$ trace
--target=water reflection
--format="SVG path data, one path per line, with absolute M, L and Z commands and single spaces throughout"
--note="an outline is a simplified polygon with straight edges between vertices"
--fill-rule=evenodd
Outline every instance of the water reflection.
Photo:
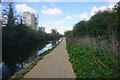
M 53 46 L 51 43 L 50 44 L 46 44 L 46 45 L 43 49 L 39 50 L 37 54 L 38 56 L 42 53 L 52 48 Z
M 29 46 L 18 46 L 6 48 L 5 51 L 3 47 L 3 56 L 2 54 L 3 58 L 2 56 L 3 60 L 3 63 L 1 63 L 0 66 L 0 68 L 2 64 L 3 64 L 2 69 L 2 75 L 3 79 L 9 78 L 17 72 L 28 65 L 30 63 L 35 60 L 36 56 L 37 57 L 44 52 L 52 48 L 62 40 L 63 39 L 61 39 L 57 41 L 53 41 L 49 43 L 45 44 L 46 43 L 42 44 L 35 45 Z
M 56 41 L 49 41 L 49 44 L 46 44 L 46 45 L 43 49 L 39 50 L 37 54 L 38 56 L 44 52 L 54 47 L 56 46 L 54 45 L 56 45 L 60 42 L 62 41 L 62 37 L 60 40 Z
M 23 68 L 24 68 L 24 61 L 26 61 L 29 57 L 33 56 L 32 57 L 36 56 L 34 54 L 37 52 L 38 48 L 42 48 L 44 44 L 41 44 L 41 46 L 37 45 L 33 45 L 29 46 L 28 45 L 22 46 L 17 46 L 5 48 L 3 48 L 3 53 L 2 58 L 3 62 L 2 71 L 2 77 L 4 78 L 8 78 L 15 74 L 16 72 Z

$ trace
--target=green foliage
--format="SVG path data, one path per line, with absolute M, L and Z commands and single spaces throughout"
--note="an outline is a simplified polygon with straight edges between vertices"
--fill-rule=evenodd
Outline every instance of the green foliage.
M 59 40 L 61 36 L 59 33 L 50 33 L 49 35 L 49 33 L 46 35 L 49 41 Z
M 73 37 L 79 37 L 87 35 L 96 37 L 97 36 L 107 35 L 113 33 L 114 31 L 114 33 L 119 30 L 120 31 L 120 29 L 117 28 L 119 27 L 117 27 L 120 21 L 118 21 L 119 19 L 118 13 L 116 12 L 119 12 L 119 7 L 117 6 L 114 11 L 114 9 L 111 10 L 107 9 L 103 11 L 99 11 L 94 15 L 87 21 L 81 21 L 76 24 L 75 25 L 72 31 L 71 32 L 69 31 L 68 35 L 65 36 L 72 35 L 74 36 L 71 36 L 71 37 L 75 36 Z
M 65 36 L 69 37 L 73 37 L 73 31 L 68 31 L 64 32 Z
M 84 21 L 82 21 L 78 23 L 74 26 L 73 33 L 73 35 L 77 37 L 77 36 L 81 36 L 86 35 L 86 22 Z
M 43 41 L 44 37 L 42 36 L 44 36 L 42 32 L 38 32 L 34 30 L 33 30 L 27 26 L 23 25 L 17 25 L 13 27 L 6 26 L 5 28 L 4 26 L 2 32 L 3 30 L 3 35 L 2 33 L 3 37 L 3 46 L 7 46 L 5 47 L 10 46 L 18 46 L 27 45 L 32 44 L 30 45 L 34 44 L 32 45 L 39 43 L 39 42 L 43 42 L 44 40 Z
M 113 32 L 113 26 L 115 30 L 115 27 L 117 23 L 116 21 L 117 17 L 116 18 L 115 13 L 109 10 L 105 10 L 107 11 L 101 11 L 103 12 L 99 11 L 98 13 L 91 17 L 91 18 L 88 22 L 88 27 L 87 25 L 88 29 L 88 33 L 90 33 L 92 35 L 96 36 L 97 34 L 97 36 L 106 34 L 111 33 L 112 30 Z
M 79 78 L 118 78 L 120 73 L 120 68 L 119 70 L 120 63 L 119 58 L 120 60 L 120 55 L 114 53 L 114 54 L 110 52 L 108 46 L 107 48 L 104 52 L 103 48 L 104 44 L 101 43 L 102 46 L 101 47 L 99 43 L 99 47 L 95 46 L 97 48 L 92 48 L 84 46 L 82 46 L 82 45 L 86 43 L 84 43 L 81 45 L 77 44 L 76 45 L 77 41 L 79 43 L 82 37 L 84 38 L 86 36 L 92 37 L 91 40 L 94 36 L 96 43 L 94 44 L 98 44 L 97 41 L 107 40 L 107 41 L 111 40 L 112 42 L 112 38 L 114 38 L 118 41 L 116 45 L 115 43 L 114 46 L 117 46 L 118 49 L 114 49 L 119 53 L 120 53 L 120 2 L 118 2 L 114 7 L 112 10 L 107 9 L 107 10 L 98 12 L 94 15 L 87 21 L 81 21 L 76 24 L 73 29 L 73 30 L 65 32 L 65 34 L 67 42 L 67 47 L 66 47 L 70 57 L 70 62 L 72 63 L 75 74 L 76 72 L 76 77 Z M 92 44 L 92 40 L 91 42 L 88 43 Z M 108 42 L 112 44 L 114 43 L 110 42 Z M 79 37 L 81 38 L 78 38 Z
M 103 52 L 102 49 L 98 48 L 95 49 L 91 48 L 90 48 L 76 44 L 70 44 L 68 40 L 67 43 L 67 49 L 69 54 L 70 60 L 71 64 L 72 63 L 75 74 L 76 72 L 76 77 L 79 78 L 118 78 L 118 75 L 120 74 L 117 73 L 116 64 L 117 63 L 116 58 L 115 58 L 110 54 L 112 53 Z
M 39 32 L 39 33 L 35 30 L 33 30 L 29 27 L 24 25 L 17 25 L 12 27 L 7 26 L 2 28 L 2 51 L 3 55 L 2 59 L 5 64 L 9 66 L 13 66 L 11 68 L 15 66 L 14 64 L 18 63 L 22 63 L 24 61 L 36 52 L 36 51 L 39 47 L 40 49 L 44 46 L 41 44 L 44 44 L 46 42 L 44 37 L 41 37 L 45 35 L 43 35 L 38 34 L 40 33 L 42 34 L 42 32 Z
M 96 41 L 99 41 L 111 39 L 113 37 L 110 35 L 102 35 L 104 36 L 100 36 L 96 37 Z
M 29 26 L 26 26 L 22 24 L 19 24 L 21 25 L 17 25 L 12 27 L 7 26 L 2 28 L 2 49 L 3 55 L 2 59 L 3 57 L 3 62 L 4 62 L 9 66 L 13 66 L 11 67 L 16 66 L 13 64 L 20 63 L 21 63 L 31 56 L 34 54 L 32 53 L 36 53 L 36 50 L 41 49 L 44 45 L 46 43 L 51 40 L 56 40 L 56 36 L 58 40 L 59 37 L 60 39 L 60 35 L 58 38 L 58 35 L 53 34 L 55 35 L 49 34 L 49 35 L 53 35 L 48 37 L 48 34 L 47 34 L 44 32 L 31 29 Z M 17 57 L 14 57 L 15 56 Z
M 13 3 L 9 4 L 9 8 L 8 17 L 8 25 L 10 25 L 14 26 L 14 20 L 15 22 L 14 15 L 13 6 L 12 8 L 13 5 L 11 4 Z
M 73 34 L 80 36 L 83 36 L 87 34 L 87 35 L 96 36 L 107 34 L 112 32 L 110 31 L 113 31 L 113 26 L 115 29 L 115 27 L 117 23 L 116 21 L 117 17 L 116 17 L 114 12 L 107 10 L 105 11 L 101 11 L 103 12 L 99 11 L 98 13 L 91 17 L 89 21 L 83 21 L 85 22 L 81 21 L 75 25 L 73 30 Z
M 114 10 L 114 11 L 117 17 L 117 22 L 116 31 L 116 35 L 118 43 L 118 53 L 120 53 L 120 1 L 115 5 Z

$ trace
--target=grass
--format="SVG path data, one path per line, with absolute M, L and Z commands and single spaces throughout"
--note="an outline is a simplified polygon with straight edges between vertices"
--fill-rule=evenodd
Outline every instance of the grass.
M 23 69 L 19 72 L 17 73 L 13 76 L 11 77 L 14 78 L 20 79 L 24 78 L 24 75 L 29 72 L 29 71 L 35 67 L 35 66 L 39 61 L 40 60 L 44 58 L 44 56 L 51 52 L 52 50 L 58 46 L 60 42 L 57 44 L 57 45 L 50 49 L 46 51 L 39 55 L 39 57 L 28 66 Z
M 115 55 L 114 57 L 113 54 L 109 52 L 104 52 L 102 49 L 98 48 L 91 48 L 84 46 L 76 44 L 71 43 L 70 45 L 69 41 L 67 41 L 67 47 L 66 47 L 69 54 L 70 59 L 68 60 L 72 63 L 73 69 L 76 74 L 76 78 L 118 78 L 119 74 L 118 75 L 118 70 L 119 70 L 117 65 L 118 61 L 116 57 L 115 59 Z

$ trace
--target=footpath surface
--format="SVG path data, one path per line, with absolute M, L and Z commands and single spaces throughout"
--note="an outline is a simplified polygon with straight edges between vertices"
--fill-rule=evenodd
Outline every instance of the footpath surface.
M 68 52 L 67 54 L 66 46 L 66 42 L 65 37 L 62 42 L 52 51 L 48 54 L 41 60 L 40 60 L 36 66 L 29 72 L 26 74 L 24 78 L 75 78 L 75 73 L 73 71 L 71 63 L 69 61 Z

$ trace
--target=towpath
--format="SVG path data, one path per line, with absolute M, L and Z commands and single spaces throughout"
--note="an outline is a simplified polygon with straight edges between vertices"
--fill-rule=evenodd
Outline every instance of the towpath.
M 62 42 L 52 51 L 48 54 L 41 60 L 40 60 L 36 66 L 29 72 L 26 74 L 24 78 L 75 78 L 75 73 L 73 71 L 71 63 L 69 62 L 69 58 L 66 48 L 66 42 L 65 37 Z

